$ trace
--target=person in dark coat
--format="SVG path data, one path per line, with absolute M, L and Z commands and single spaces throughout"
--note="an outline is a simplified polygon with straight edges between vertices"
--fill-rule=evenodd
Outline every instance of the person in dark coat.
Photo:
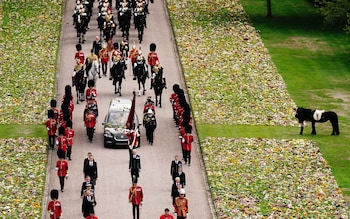
M 91 184 L 96 185 L 96 181 L 98 177 L 97 164 L 97 163 L 94 159 L 92 154 L 89 154 L 88 160 L 85 160 L 84 163 L 83 171 L 84 173 L 84 177 L 89 176 L 90 176 L 91 180 Z
M 91 212 L 95 213 L 94 212 L 94 208 L 96 205 L 97 204 L 95 198 L 94 194 L 90 191 L 86 191 L 83 198 L 82 205 L 82 213 L 84 218 L 85 218 L 90 215 Z
M 176 175 L 178 172 L 179 167 L 182 167 L 182 163 L 179 159 L 179 156 L 177 155 L 175 155 L 175 158 L 171 163 L 170 173 L 172 177 L 172 180 L 175 180 Z
M 140 157 L 137 153 L 137 150 L 135 149 L 132 150 L 132 156 L 129 165 L 129 172 L 131 173 L 131 177 L 132 181 L 137 181 L 138 177 L 139 177 L 139 173 L 141 170 L 141 164 Z

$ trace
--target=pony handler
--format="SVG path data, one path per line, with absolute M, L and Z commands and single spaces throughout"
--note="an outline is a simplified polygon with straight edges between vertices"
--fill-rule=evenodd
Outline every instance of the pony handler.
M 339 129 L 338 118 L 336 113 L 332 111 L 316 110 L 307 109 L 300 107 L 298 108 L 294 108 L 295 112 L 296 112 L 295 116 L 298 120 L 299 123 L 301 127 L 300 132 L 299 134 L 302 135 L 303 133 L 304 125 L 304 121 L 307 121 L 311 122 L 312 126 L 312 130 L 311 134 L 316 135 L 315 122 L 322 123 L 329 121 L 331 122 L 332 126 L 332 131 L 331 135 L 339 135 Z

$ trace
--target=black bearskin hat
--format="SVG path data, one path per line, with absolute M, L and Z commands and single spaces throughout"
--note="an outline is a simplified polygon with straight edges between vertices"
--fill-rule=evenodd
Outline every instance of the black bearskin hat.
M 52 189 L 50 193 L 51 200 L 52 199 L 58 199 L 59 194 L 57 189 Z
M 57 101 L 53 99 L 50 101 L 50 106 L 52 107 L 56 107 L 57 105 Z
M 118 41 L 117 43 L 116 41 L 113 45 L 114 49 L 118 49 L 119 47 Z
M 150 46 L 150 51 L 156 51 L 156 44 L 155 43 L 151 43 Z
M 54 118 L 54 111 L 50 109 L 49 111 L 48 109 L 48 118 Z
M 94 87 L 95 85 L 95 84 L 94 80 L 89 80 L 88 83 L 88 87 Z
M 76 50 L 78 51 L 82 50 L 82 48 L 81 44 L 76 44 Z

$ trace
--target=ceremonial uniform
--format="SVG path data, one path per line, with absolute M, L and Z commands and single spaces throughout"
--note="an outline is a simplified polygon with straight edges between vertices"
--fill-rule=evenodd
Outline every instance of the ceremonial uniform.
M 58 199 L 58 192 L 55 188 L 54 190 L 51 190 L 51 199 L 52 199 L 48 204 L 47 209 L 49 213 L 50 217 L 50 219 L 59 219 L 61 217 L 62 213 L 62 207 L 61 203 Z
M 105 46 L 105 48 L 101 49 L 99 53 L 99 57 L 101 61 L 103 75 L 106 76 L 107 74 L 107 66 L 109 59 L 109 55 L 108 50 Z
M 69 121 L 65 130 L 65 136 L 66 136 L 68 141 L 67 150 L 67 157 L 70 161 L 71 160 L 71 156 L 73 143 L 73 138 L 75 134 L 75 133 L 71 126 L 71 121 Z
M 188 210 L 188 200 L 185 196 L 184 198 L 185 193 L 183 188 L 182 190 L 181 188 L 180 192 L 180 196 L 175 199 L 174 210 L 174 211 L 177 215 L 177 219 L 183 219 L 187 218 Z
M 87 128 L 87 133 L 89 141 L 92 142 L 94 131 L 96 123 L 96 118 L 97 116 L 93 113 L 91 109 L 88 109 L 88 111 L 85 115 L 84 118 L 85 124 L 86 130 Z
M 136 59 L 138 55 L 138 50 L 137 50 L 135 45 L 133 45 L 133 46 L 129 53 L 128 58 L 130 59 L 132 67 L 131 69 L 132 69 L 133 76 L 135 77 L 134 67 L 135 65 Z
M 56 140 L 57 150 L 57 152 L 58 158 L 62 157 L 66 158 L 66 154 L 69 142 L 68 141 L 67 137 L 65 135 L 64 137 L 64 132 L 63 130 L 63 134 L 59 135 Z M 61 127 L 59 128 L 63 128 L 63 129 L 65 128 Z
M 163 213 L 160 217 L 160 219 L 174 219 L 173 215 L 169 214 L 169 210 L 170 211 L 167 207 L 164 211 L 164 215 Z
M 183 136 L 182 140 L 183 144 L 182 145 L 185 155 L 184 160 L 185 158 L 185 164 L 186 162 L 189 166 L 191 162 L 191 152 L 192 148 L 193 136 L 191 133 L 187 133 Z
M 79 60 L 79 63 L 83 65 L 84 64 L 85 56 L 83 52 L 81 51 L 77 51 L 75 54 L 75 60 Z
M 129 190 L 129 194 L 128 198 L 130 203 L 132 203 L 132 207 L 133 219 L 137 218 L 138 219 L 139 219 L 140 215 L 138 214 L 140 213 L 139 210 L 140 205 L 142 205 L 143 198 L 143 194 L 142 187 L 137 185 L 136 182 Z
M 56 162 L 56 166 L 57 174 L 58 175 L 61 188 L 61 192 L 65 191 L 64 190 L 64 181 L 67 176 L 68 178 L 68 162 L 62 157 L 61 159 Z
M 55 140 L 57 128 L 57 120 L 53 118 L 54 116 L 54 112 L 53 110 L 49 110 L 48 114 L 49 119 L 46 122 L 46 128 L 48 132 L 48 134 L 49 148 L 53 150 L 55 145 Z
M 153 114 L 153 113 L 152 109 L 148 109 L 147 113 L 144 115 L 143 122 L 144 126 L 146 130 L 146 135 L 148 142 L 152 145 L 153 145 L 153 141 L 154 131 L 156 129 L 157 125 L 156 118 Z

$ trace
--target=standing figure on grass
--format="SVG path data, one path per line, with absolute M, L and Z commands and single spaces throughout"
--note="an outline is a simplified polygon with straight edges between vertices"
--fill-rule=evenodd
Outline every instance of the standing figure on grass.
M 48 137 L 49 147 L 52 151 L 54 149 L 55 143 L 56 134 L 57 128 L 57 120 L 53 118 L 55 117 L 54 112 L 51 108 L 49 111 L 48 109 L 48 120 L 46 122 L 46 128 L 48 132 Z
M 129 190 L 129 194 L 128 199 L 129 199 L 129 203 L 132 203 L 132 209 L 133 219 L 139 219 L 140 217 L 140 207 L 142 206 L 143 198 L 143 194 L 142 187 L 138 185 L 137 184 L 137 179 L 134 179 L 133 181 L 133 185 L 131 186 Z
M 60 188 L 61 188 L 61 192 L 64 192 L 64 189 L 65 179 L 68 179 L 68 163 L 62 155 L 59 160 L 56 163 L 56 168 L 57 174 L 59 178 Z
M 50 219 L 60 219 L 62 215 L 62 207 L 61 203 L 58 199 L 59 195 L 58 190 L 54 189 L 50 192 L 51 201 L 48 204 L 47 209 L 50 215 Z

